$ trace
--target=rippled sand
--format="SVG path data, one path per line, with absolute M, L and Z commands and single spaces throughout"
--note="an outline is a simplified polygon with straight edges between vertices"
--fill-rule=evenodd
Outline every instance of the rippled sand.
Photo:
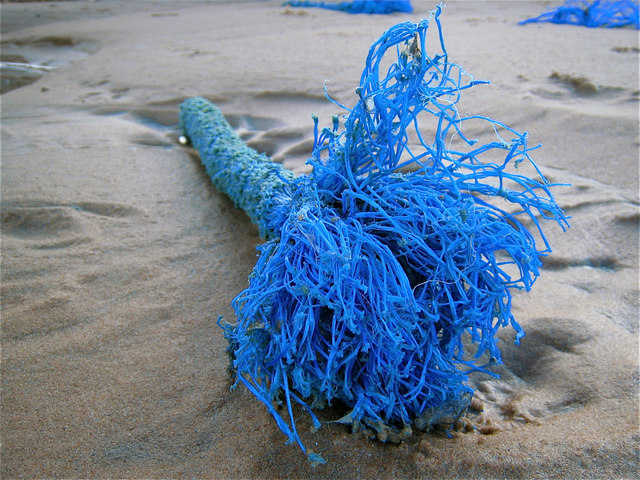
M 549 223 L 546 231 L 554 250 L 532 292 L 514 297 L 514 314 L 528 333 L 520 347 L 513 346 L 513 331 L 502 332 L 504 365 L 495 369 L 502 377 L 473 376 L 476 399 L 461 432 L 420 434 L 399 445 L 382 444 L 333 424 L 311 434 L 301 413 L 303 441 L 329 461 L 313 470 L 297 447 L 289 445 L 264 407 L 241 387 L 230 393 L 225 340 L 215 321 L 219 314 L 232 319 L 231 299 L 245 287 L 261 239 L 246 217 L 212 187 L 195 153 L 177 142 L 178 105 L 185 97 L 199 95 L 215 101 L 249 144 L 297 172 L 304 172 L 313 137 L 312 111 L 328 126 L 339 109 L 324 98 L 323 81 L 335 99 L 350 106 L 369 45 L 391 24 L 426 17 L 435 4 L 414 0 L 414 15 L 360 16 L 321 10 L 287 10 L 277 2 L 129 2 L 125 1 L 2 3 L 2 62 L 50 67 L 25 80 L 3 68 L 2 125 L 2 478 L 408 478 L 493 477 L 632 478 L 638 470 L 638 31 L 623 29 L 594 29 L 546 24 L 519 26 L 516 22 L 540 14 L 549 2 L 449 2 L 441 19 L 450 58 L 476 77 L 493 83 L 466 91 L 461 112 L 486 114 L 529 133 L 531 144 L 543 143 L 533 157 L 551 181 L 573 185 L 555 189 L 558 201 L 572 218 L 569 232 Z

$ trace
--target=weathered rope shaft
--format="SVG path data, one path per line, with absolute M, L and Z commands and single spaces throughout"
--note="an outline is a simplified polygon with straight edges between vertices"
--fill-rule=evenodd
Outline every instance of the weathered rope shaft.
M 202 98 L 197 97 L 186 99 L 181 106 L 180 117 L 182 130 L 191 141 L 200 154 L 201 160 L 217 189 L 229 196 L 237 206 L 243 209 L 254 223 L 258 226 L 261 234 L 265 239 L 274 236 L 272 217 L 281 206 L 288 212 L 292 207 L 287 204 L 288 198 L 284 193 L 294 176 L 291 172 L 248 146 L 232 129 L 217 106 Z

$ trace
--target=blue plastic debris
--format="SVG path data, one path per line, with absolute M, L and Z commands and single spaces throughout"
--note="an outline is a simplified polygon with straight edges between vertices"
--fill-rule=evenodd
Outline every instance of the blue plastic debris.
M 559 24 L 571 24 L 593 28 L 600 27 L 610 28 L 631 26 L 640 30 L 640 2 L 632 0 L 596 0 L 591 3 L 585 0 L 567 0 L 564 4 L 537 17 L 518 22 L 522 24 L 537 22 L 547 22 Z
M 297 431 L 294 404 L 307 412 L 316 428 L 321 426 L 317 411 L 336 402 L 346 406 L 347 414 L 336 421 L 376 431 L 381 439 L 406 437 L 414 429 L 426 430 L 437 424 L 452 424 L 469 404 L 474 391 L 466 382 L 470 371 L 490 372 L 489 367 L 501 360 L 496 333 L 505 326 L 514 328 L 516 344 L 524 333 L 511 313 L 512 289 L 529 290 L 539 273 L 540 257 L 551 251 L 540 225 L 542 219 L 552 219 L 566 229 L 567 219 L 552 197 L 550 186 L 531 159 L 526 135 L 484 115 L 460 116 L 456 105 L 464 91 L 479 84 L 449 59 L 443 40 L 439 7 L 427 21 L 401 23 L 389 29 L 371 46 L 357 91 L 360 100 L 342 118 L 334 117 L 333 127 L 320 130 L 315 117 L 315 143 L 311 157 L 312 173 L 298 177 L 246 146 L 228 125 L 218 107 L 200 97 L 185 100 L 180 115 L 183 130 L 194 145 L 215 185 L 246 211 L 268 241 L 258 247 L 260 254 L 247 288 L 233 300 L 237 323 L 218 322 L 227 337 L 238 383 L 244 384 L 270 411 L 281 430 L 317 464 L 323 458 L 306 448 Z M 494 139 L 480 143 L 462 133 L 467 124 L 477 131 L 481 126 Z M 435 21 L 435 45 L 427 47 L 427 31 Z M 381 69 L 388 52 L 396 59 L 386 71 Z
M 342 11 L 353 14 L 363 13 L 370 14 L 386 14 L 396 12 L 402 12 L 411 13 L 413 10 L 410 0 L 355 0 L 347 2 L 330 3 L 306 0 L 294 0 L 283 3 L 284 6 L 299 7 L 314 7 Z

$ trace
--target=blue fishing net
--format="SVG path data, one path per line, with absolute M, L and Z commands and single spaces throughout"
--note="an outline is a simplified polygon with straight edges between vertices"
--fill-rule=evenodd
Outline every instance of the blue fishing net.
M 410 0 L 355 0 L 347 2 L 331 3 L 306 0 L 293 0 L 283 3 L 287 6 L 298 7 L 315 7 L 333 10 L 337 10 L 355 14 L 359 13 L 376 14 L 386 14 L 396 12 L 405 12 L 409 13 L 413 11 Z
M 537 17 L 518 22 L 522 24 L 537 22 L 548 22 L 560 24 L 570 24 L 584 26 L 592 28 L 599 27 L 609 28 L 631 26 L 640 30 L 640 3 L 636 0 L 596 0 L 591 3 L 585 0 L 567 0 L 564 4 L 551 11 L 544 13 Z
M 312 174 L 296 177 L 244 145 L 215 106 L 203 99 L 188 99 L 182 106 L 181 119 L 185 133 L 192 140 L 216 186 L 245 208 L 266 239 L 246 289 L 233 300 L 237 323 L 219 322 L 227 338 L 238 382 L 243 384 L 269 409 L 281 430 L 316 462 L 323 459 L 306 449 L 297 431 L 294 404 L 298 404 L 319 428 L 318 410 L 337 403 L 346 406 L 347 414 L 335 421 L 377 431 L 381 438 L 454 422 L 469 404 L 473 391 L 465 382 L 470 371 L 485 371 L 501 360 L 496 332 L 511 325 L 516 343 L 524 334 L 511 312 L 512 289 L 529 290 L 539 273 L 540 257 L 551 250 L 539 225 L 542 219 L 553 219 L 565 229 L 568 221 L 550 193 L 550 186 L 532 161 L 526 135 L 485 116 L 460 116 L 456 105 L 465 90 L 479 84 L 448 58 L 443 39 L 438 8 L 431 18 L 416 24 L 408 22 L 391 27 L 371 46 L 357 92 L 359 101 L 342 118 L 334 117 L 333 127 L 320 130 L 315 118 L 315 144 L 311 158 Z M 479 142 L 462 133 L 466 126 L 489 132 L 490 140 Z M 427 48 L 427 31 L 435 21 L 435 44 Z M 389 65 L 387 53 L 395 60 Z

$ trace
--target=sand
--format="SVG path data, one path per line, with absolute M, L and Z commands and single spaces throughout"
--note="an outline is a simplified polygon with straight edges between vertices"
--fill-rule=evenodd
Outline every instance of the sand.
M 297 172 L 304 172 L 313 137 L 311 112 L 326 126 L 340 109 L 324 98 L 323 81 L 335 99 L 351 105 L 369 45 L 391 24 L 425 18 L 436 4 L 414 0 L 415 13 L 365 17 L 315 9 L 287 10 L 277 1 L 169 1 L 125 1 L 2 3 L 2 61 L 50 67 L 3 74 L 2 115 L 2 478 L 634 478 L 639 470 L 638 379 L 638 31 L 538 24 L 519 26 L 516 22 L 539 14 L 554 2 L 448 2 L 442 19 L 449 56 L 475 77 L 492 83 L 466 91 L 461 112 L 486 114 L 528 133 L 532 144 L 543 143 L 533 157 L 551 181 L 573 185 L 556 189 L 557 200 L 572 218 L 569 232 L 550 224 L 545 229 L 554 250 L 532 292 L 514 297 L 514 314 L 528 333 L 520 347 L 513 346 L 513 330 L 504 330 L 501 378 L 472 377 L 483 412 L 468 412 L 469 432 L 417 434 L 400 445 L 382 444 L 334 423 L 312 434 L 301 417 L 302 439 L 329 462 L 313 469 L 295 445 L 289 445 L 266 409 L 242 387 L 230 392 L 225 340 L 215 322 L 219 314 L 232 321 L 231 299 L 245 287 L 261 240 L 247 217 L 211 186 L 195 152 L 178 144 L 178 105 L 187 96 L 201 95 L 216 102 L 248 143 Z

